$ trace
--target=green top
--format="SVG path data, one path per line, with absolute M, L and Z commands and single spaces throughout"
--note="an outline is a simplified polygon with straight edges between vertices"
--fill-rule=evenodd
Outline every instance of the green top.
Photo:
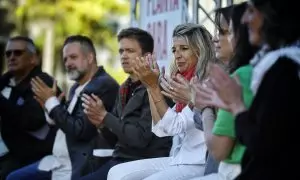
M 233 138 L 234 140 L 236 136 L 235 133 L 235 126 L 234 128 L 235 122 L 234 124 L 235 117 L 229 112 L 222 109 L 219 109 L 218 113 L 217 114 L 217 118 L 213 128 L 213 133 L 216 135 L 227 136 Z M 253 69 L 251 65 L 247 65 L 241 67 L 235 71 L 232 75 L 232 76 L 237 75 L 239 78 L 242 89 L 243 99 L 246 106 L 248 108 L 251 104 L 253 98 L 253 94 L 250 87 L 251 84 L 252 70 Z M 245 150 L 244 146 L 237 142 L 236 143 L 231 153 L 224 161 L 224 162 L 232 164 L 240 164 Z

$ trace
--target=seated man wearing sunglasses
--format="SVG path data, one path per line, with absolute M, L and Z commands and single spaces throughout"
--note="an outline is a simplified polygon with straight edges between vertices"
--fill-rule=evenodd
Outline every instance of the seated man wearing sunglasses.
M 56 128 L 48 126 L 43 109 L 35 99 L 30 84 L 32 78 L 38 76 L 46 82 L 47 84 L 52 86 L 54 80 L 47 74 L 42 72 L 40 68 L 35 46 L 31 38 L 18 36 L 9 39 L 6 45 L 5 56 L 8 71 L 0 77 L 0 144 L 0 179 L 4 179 L 12 171 L 32 163 L 51 153 L 56 132 Z

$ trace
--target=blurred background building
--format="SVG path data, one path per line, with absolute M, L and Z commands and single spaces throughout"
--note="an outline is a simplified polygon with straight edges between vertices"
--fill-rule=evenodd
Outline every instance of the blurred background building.
M 93 41 L 97 49 L 98 64 L 104 65 L 107 71 L 121 83 L 125 80 L 127 76 L 120 67 L 116 35 L 120 29 L 130 26 L 133 18 L 138 19 L 140 10 L 135 6 L 139 4 L 139 0 L 67 0 L 0 0 L 0 73 L 6 72 L 4 57 L 4 48 L 8 37 L 15 35 L 25 35 L 31 37 L 35 42 L 39 50 L 43 70 L 54 76 L 57 80 L 60 86 L 66 89 L 73 83 L 67 79 L 61 57 L 61 47 L 65 38 L 70 35 L 75 34 L 81 34 L 89 36 Z M 212 34 L 214 31 L 214 25 L 212 21 L 214 17 L 214 9 L 218 7 L 225 6 L 243 1 L 244 0 L 176 0 L 186 3 L 188 21 L 202 24 L 208 28 Z M 140 1 L 155 2 L 160 0 L 142 0 Z M 137 21 L 135 26 L 139 26 Z

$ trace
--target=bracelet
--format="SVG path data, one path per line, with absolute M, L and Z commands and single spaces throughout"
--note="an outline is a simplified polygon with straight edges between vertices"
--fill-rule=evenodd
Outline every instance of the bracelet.
M 156 100 L 154 98 L 151 92 L 148 90 L 148 92 L 149 92 L 154 104 L 155 104 L 162 101 L 162 99 Z

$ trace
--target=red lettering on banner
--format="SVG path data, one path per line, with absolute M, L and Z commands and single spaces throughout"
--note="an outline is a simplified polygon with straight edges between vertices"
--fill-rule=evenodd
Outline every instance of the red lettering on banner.
M 147 16 L 152 16 L 160 14 L 167 12 L 169 12 L 174 11 L 179 9 L 179 1 L 177 0 L 147 0 Z
M 172 0 L 172 2 L 170 4 L 170 11 L 174 11 L 179 9 L 179 4 L 178 0 Z
M 147 29 L 149 33 L 153 36 L 154 40 L 154 51 L 157 60 L 165 60 L 168 58 L 167 49 L 168 48 L 167 45 L 168 36 L 167 32 L 167 20 L 163 20 L 165 21 L 159 21 L 150 23 L 147 25 Z

